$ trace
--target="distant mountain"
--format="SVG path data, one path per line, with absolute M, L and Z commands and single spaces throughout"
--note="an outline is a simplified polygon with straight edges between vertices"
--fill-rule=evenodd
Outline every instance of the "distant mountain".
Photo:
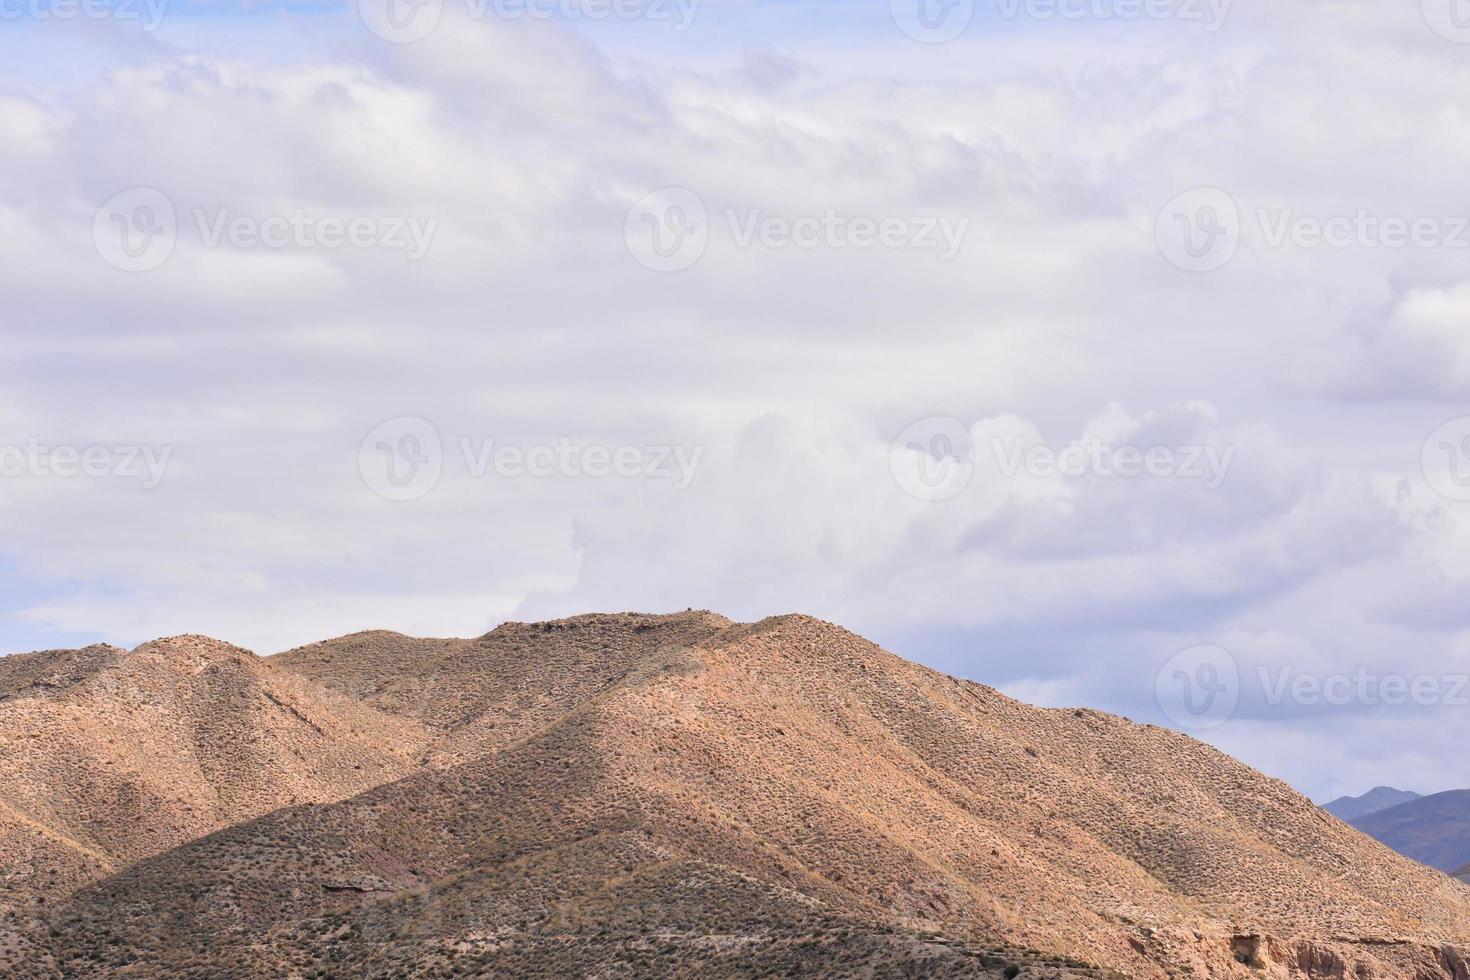
M 1385 786 L 1379 786 L 1357 797 L 1340 797 L 1324 805 L 1323 809 L 1346 822 L 1351 822 L 1379 811 L 1421 798 L 1421 794 Z
M 798 615 L 741 625 L 707 612 L 669 616 L 593 615 L 543 624 L 508 623 L 475 640 L 430 640 L 367 632 L 265 658 L 198 636 L 161 641 L 130 652 L 109 648 L 27 655 L 0 664 L 0 873 L 0 977 L 24 980 L 295 977 L 412 980 L 458 977 L 925 977 L 988 980 L 1292 976 L 1462 979 L 1470 972 L 1470 889 L 1350 829 L 1286 786 L 1182 734 L 1085 709 L 1034 709 L 986 687 L 913 665 L 834 625 Z
M 1458 873 L 1470 860 L 1470 790 L 1455 790 L 1423 797 L 1377 812 L 1351 822 L 1354 826 L 1404 855 L 1448 873 Z

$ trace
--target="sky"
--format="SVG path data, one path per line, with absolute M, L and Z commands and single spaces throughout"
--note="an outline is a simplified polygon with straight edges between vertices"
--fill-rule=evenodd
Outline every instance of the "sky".
M 1359 0 L 923 0 L 876 3 L 736 0 L 385 0 L 236 3 L 223 0 L 0 0 L 0 435 L 0 653 L 206 632 L 264 653 L 369 627 L 445 636 L 588 611 L 711 608 L 740 620 L 798 611 L 835 621 L 903 655 L 1045 706 L 1090 705 L 1203 738 L 1317 799 L 1387 783 L 1427 793 L 1470 785 L 1461 748 L 1470 731 L 1470 197 L 1470 3 Z

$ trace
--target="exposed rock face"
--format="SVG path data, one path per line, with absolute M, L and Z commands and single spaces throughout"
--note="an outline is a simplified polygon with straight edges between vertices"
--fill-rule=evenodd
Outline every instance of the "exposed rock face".
M 741 625 L 705 612 L 670 616 L 598 615 L 542 624 L 508 624 L 477 640 L 418 640 L 385 633 L 357 634 L 263 660 L 198 638 L 159 650 L 46 653 L 0 674 L 28 690 L 38 725 L 78 686 L 98 703 L 163 704 L 158 719 L 217 712 L 240 736 L 222 741 L 179 721 L 162 726 L 194 735 L 157 740 L 158 767 L 198 776 L 192 798 L 234 801 L 239 819 L 216 807 L 199 826 L 170 816 L 168 833 L 101 850 L 97 868 L 61 846 L 105 840 L 92 826 L 99 799 L 40 809 L 66 792 L 58 782 L 32 788 L 32 862 L 54 860 L 66 876 L 25 875 L 26 888 L 47 898 L 43 925 L 16 920 L 6 952 L 17 975 L 345 976 L 783 974 L 951 976 L 1461 978 L 1470 941 L 1470 888 L 1401 857 L 1332 818 L 1289 788 L 1189 738 L 1089 710 L 1041 710 L 904 661 L 832 625 L 797 615 Z M 96 678 L 132 658 L 170 678 L 167 696 Z M 257 747 L 242 757 L 235 743 L 254 734 Z M 79 749 L 111 734 L 108 727 L 80 739 Z

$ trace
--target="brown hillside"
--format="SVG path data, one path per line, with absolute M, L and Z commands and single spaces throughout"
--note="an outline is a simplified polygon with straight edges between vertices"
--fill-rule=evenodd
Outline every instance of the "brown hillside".
M 474 757 L 544 729 L 587 700 L 626 680 L 650 653 L 662 648 L 690 646 L 734 625 L 728 619 L 705 612 L 659 617 L 593 614 L 545 624 L 507 623 L 476 639 L 418 639 L 384 631 L 360 633 L 292 650 L 270 658 L 271 663 L 381 710 L 419 722 L 437 736 L 424 753 L 431 764 L 443 766 Z
M 21 902 L 33 895 L 61 893 L 209 832 L 300 802 L 339 800 L 414 771 L 408 759 L 424 741 L 418 726 L 329 692 L 244 650 L 201 637 L 178 637 L 151 643 L 130 652 L 107 646 L 0 658 L 0 857 L 0 895 Z
M 906 662 L 832 625 L 797 616 L 741 625 L 692 612 L 671 617 L 590 616 L 548 624 L 510 624 L 477 641 L 417 641 L 365 633 L 271 658 L 265 665 L 435 732 L 420 754 L 436 765 L 333 803 L 289 806 L 150 858 L 66 898 L 29 951 L 13 953 L 19 972 L 98 976 L 869 975 L 1218 977 L 1461 978 L 1470 941 L 1470 888 L 1406 860 L 1333 819 L 1288 788 L 1186 737 L 1087 710 L 1040 710 Z

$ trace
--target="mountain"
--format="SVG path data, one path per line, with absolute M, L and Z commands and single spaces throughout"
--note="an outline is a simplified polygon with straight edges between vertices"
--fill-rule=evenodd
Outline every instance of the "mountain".
M 1402 854 L 1448 873 L 1453 873 L 1470 862 L 1470 790 L 1455 790 L 1422 797 L 1353 821 L 1354 826 Z
M 1344 821 L 1349 822 L 1390 807 L 1421 798 L 1420 794 L 1380 785 L 1357 797 L 1340 797 L 1324 805 L 1323 809 Z
M 545 729 L 581 704 L 625 681 L 646 659 L 660 649 L 692 646 L 734 625 L 724 617 L 705 613 L 658 617 L 591 617 L 536 624 L 508 623 L 481 638 L 466 640 L 417 639 L 385 631 L 359 633 L 278 654 L 268 662 L 370 707 L 425 727 L 437 736 L 422 758 L 431 768 L 469 759 Z
M 1470 971 L 1470 888 L 1406 859 L 1334 819 L 1286 786 L 1180 734 L 1083 709 L 1039 709 L 905 661 L 831 624 L 796 615 L 740 625 L 710 613 L 593 615 L 541 624 L 508 623 L 475 640 L 421 640 L 388 633 L 357 634 L 229 668 L 273 689 L 292 677 L 297 707 L 330 736 L 375 754 L 359 778 L 374 785 L 333 799 L 321 774 L 314 794 L 122 865 L 120 857 L 101 880 L 62 883 L 0 922 L 0 971 L 19 977 L 229 977 L 676 976 L 1225 977 L 1277 976 L 1457 978 Z M 172 752 L 213 755 L 227 746 L 160 743 L 160 767 Z M 210 770 L 215 793 L 243 774 L 231 759 Z M 107 801 L 80 795 L 65 811 L 87 814 Z M 353 723 L 330 722 L 350 705 L 362 712 Z M 53 695 L 34 692 L 38 715 Z M 77 655 L 41 654 L 60 665 Z
M 411 750 L 425 740 L 421 726 L 327 691 L 242 649 L 200 636 L 159 640 L 130 652 L 107 646 L 0 657 L 0 835 L 0 900 L 65 892 L 208 833 L 296 803 L 338 801 L 415 770 Z

